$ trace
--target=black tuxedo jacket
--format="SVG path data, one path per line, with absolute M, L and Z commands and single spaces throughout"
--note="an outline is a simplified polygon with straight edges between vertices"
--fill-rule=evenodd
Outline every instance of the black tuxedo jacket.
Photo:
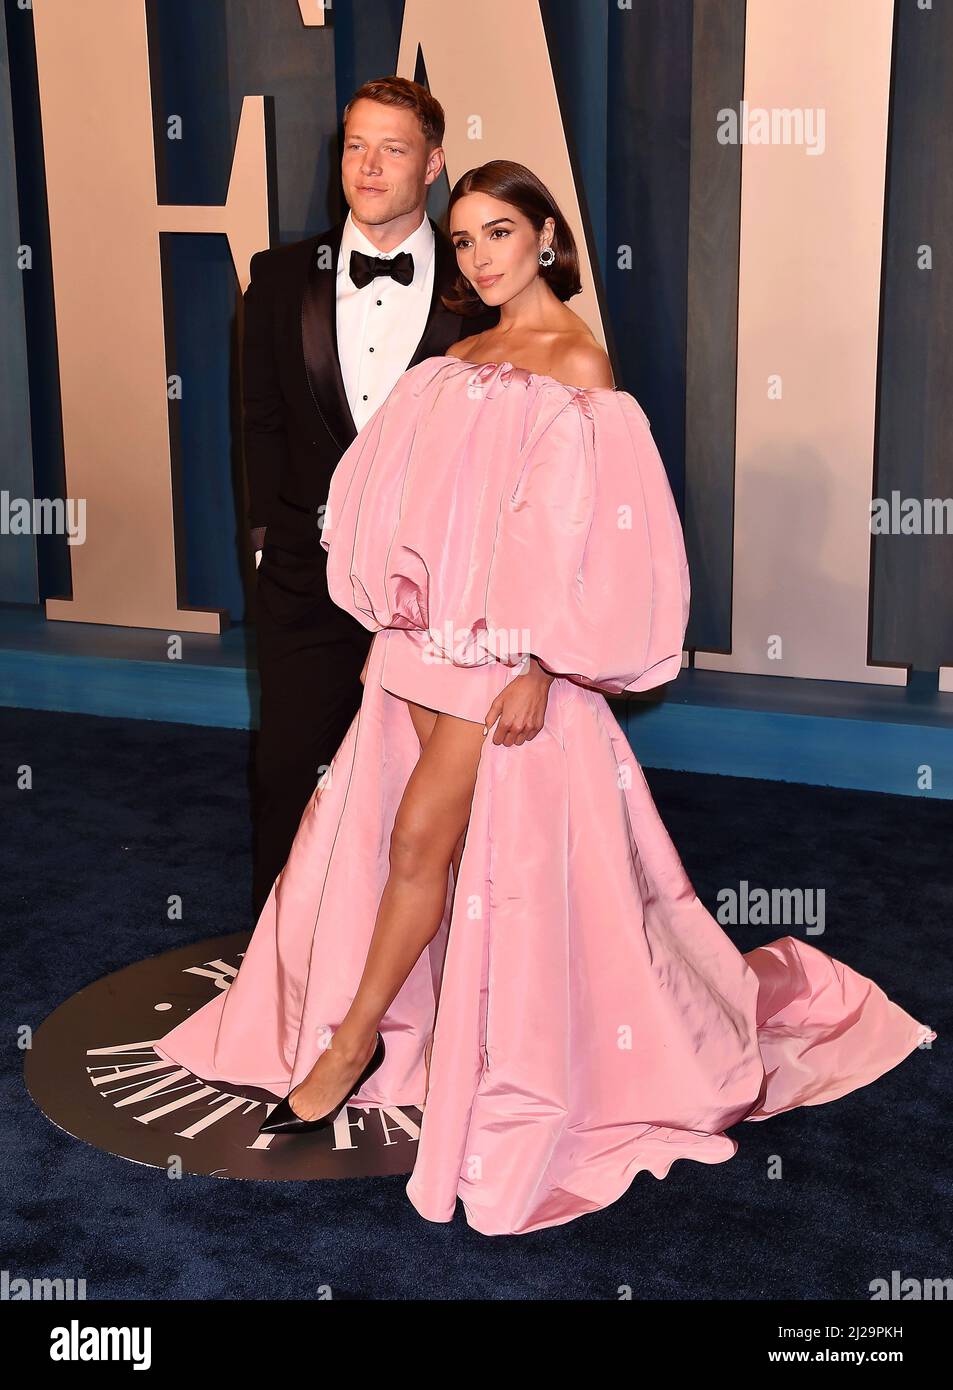
M 336 325 L 336 264 L 345 219 L 327 231 L 295 243 L 259 251 L 251 258 L 251 279 L 244 296 L 245 312 L 243 354 L 243 437 L 248 486 L 250 528 L 267 527 L 262 567 L 278 550 L 295 553 L 298 566 L 315 564 L 324 569 L 327 554 L 319 544 L 319 508 L 326 503 L 331 474 L 357 432 L 349 407 L 338 356 Z M 425 330 L 406 369 L 433 355 L 443 355 L 453 342 L 494 325 L 500 317 L 497 308 L 467 319 L 444 308 L 439 295 L 449 290 L 457 274 L 455 253 L 449 240 L 430 218 L 435 237 L 434 291 Z

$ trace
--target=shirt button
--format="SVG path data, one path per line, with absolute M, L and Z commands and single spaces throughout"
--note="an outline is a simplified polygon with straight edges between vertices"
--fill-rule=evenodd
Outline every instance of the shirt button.
M 375 347 L 370 347 L 369 350 L 369 352 L 373 353 L 375 349 L 373 348 Z
M 376 302 L 377 306 L 381 306 L 382 302 L 379 298 Z
M 368 399 L 368 395 L 366 394 L 364 394 L 362 398 L 365 401 L 369 400 Z

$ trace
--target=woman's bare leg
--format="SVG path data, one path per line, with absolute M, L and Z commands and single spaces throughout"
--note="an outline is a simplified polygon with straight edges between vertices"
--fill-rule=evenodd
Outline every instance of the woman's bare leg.
M 428 707 L 422 706 L 407 699 L 408 708 L 422 750 L 425 746 L 436 722 L 438 712 Z
M 432 709 L 407 700 L 411 715 L 421 748 L 425 747 L 436 721 L 438 712 Z M 464 829 L 458 841 L 452 857 L 454 889 L 458 880 L 466 832 Z
M 295 1113 L 306 1120 L 332 1109 L 347 1094 L 373 1052 L 378 1025 L 421 954 L 439 929 L 446 903 L 450 867 L 458 871 L 484 735 L 482 724 L 410 705 L 422 752 L 404 791 L 395 819 L 390 845 L 390 867 L 358 991 L 330 1046 L 290 1097 Z

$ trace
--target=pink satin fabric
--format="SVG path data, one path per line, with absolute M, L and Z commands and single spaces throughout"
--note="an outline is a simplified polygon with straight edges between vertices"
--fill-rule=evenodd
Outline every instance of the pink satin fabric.
M 387 1059 L 355 1099 L 366 1106 L 425 1105 L 417 1157 L 406 1191 L 422 1217 L 448 1222 L 460 1197 L 470 1226 L 491 1236 L 557 1225 L 617 1200 L 641 1170 L 663 1179 L 677 1158 L 722 1163 L 738 1150 L 728 1126 L 832 1100 L 875 1079 L 935 1035 L 849 967 L 790 935 L 742 954 L 696 896 L 630 747 L 601 692 L 648 688 L 677 675 L 688 612 L 688 571 L 675 505 L 644 414 L 626 392 L 575 389 L 504 363 L 476 366 L 439 356 L 408 371 L 343 457 L 332 479 L 325 536 L 330 595 L 377 635 L 372 645 L 362 705 L 304 815 L 287 864 L 275 884 L 233 985 L 159 1040 L 156 1052 L 208 1080 L 260 1086 L 282 1097 L 306 1076 L 356 993 L 388 871 L 389 834 L 420 749 L 404 697 L 479 721 L 529 651 L 560 676 L 550 687 L 544 730 L 520 748 L 483 742 L 458 884 L 449 877 L 444 920 L 382 1021 Z

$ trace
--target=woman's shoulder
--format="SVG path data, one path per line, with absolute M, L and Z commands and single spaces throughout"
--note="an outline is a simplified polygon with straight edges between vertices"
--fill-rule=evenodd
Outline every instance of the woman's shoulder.
M 614 378 L 608 354 L 581 320 L 578 325 L 547 336 L 547 341 L 539 345 L 545 349 L 538 357 L 538 365 L 532 366 L 527 362 L 516 363 L 532 374 L 586 390 L 603 388 L 614 389 Z M 487 361 L 486 347 L 479 341 L 487 335 L 477 334 L 459 340 L 448 348 L 445 355 L 466 362 Z M 491 350 L 491 355 L 501 356 Z
M 560 349 L 557 368 L 551 375 L 572 385 L 586 390 L 602 388 L 613 389 L 615 384 L 610 361 L 607 352 L 589 332 L 585 334 L 576 334 Z
M 478 341 L 482 334 L 475 334 L 460 339 L 450 345 L 446 350 L 445 356 L 457 358 L 464 361 L 469 359 L 470 352 L 476 350 Z

